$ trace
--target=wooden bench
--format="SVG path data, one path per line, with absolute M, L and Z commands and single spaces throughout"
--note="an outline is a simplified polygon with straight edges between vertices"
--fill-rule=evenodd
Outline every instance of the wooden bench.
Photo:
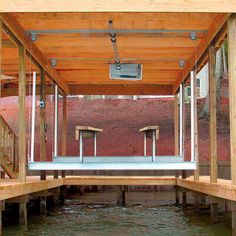
M 146 156 L 147 155 L 146 150 L 147 142 L 147 138 L 152 138 L 152 159 L 153 163 L 155 161 L 156 153 L 155 154 L 156 150 L 156 140 L 159 139 L 159 126 L 147 126 L 145 127 L 140 129 L 139 131 L 144 133 L 144 156 Z
M 97 144 L 96 137 L 97 132 L 103 132 L 103 130 L 102 129 L 89 126 L 76 126 L 75 131 L 75 139 L 78 140 L 79 140 L 80 157 L 80 161 L 83 162 L 83 137 L 89 138 L 93 137 L 94 141 L 94 156 L 98 155 L 97 154 Z

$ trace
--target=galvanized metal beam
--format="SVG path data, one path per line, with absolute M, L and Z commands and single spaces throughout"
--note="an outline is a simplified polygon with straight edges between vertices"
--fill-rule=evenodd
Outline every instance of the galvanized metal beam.
M 28 168 L 31 170 L 193 170 L 197 167 L 195 162 L 189 162 L 163 163 L 165 162 L 157 163 L 78 163 L 52 162 L 36 162 L 32 163 L 28 163 Z
M 193 30 L 195 29 L 190 30 L 186 29 L 187 30 L 173 29 L 124 29 L 113 29 L 113 33 L 126 34 L 149 34 L 168 33 L 175 33 L 179 34 L 188 33 L 190 39 L 195 40 L 196 38 L 192 35 L 197 36 L 198 33 L 205 34 L 207 33 L 207 30 Z M 110 34 L 112 30 L 108 29 L 55 29 L 53 30 L 28 30 L 27 33 L 31 35 L 33 35 L 33 39 L 34 39 L 38 38 L 35 36 L 39 35 L 48 34 Z

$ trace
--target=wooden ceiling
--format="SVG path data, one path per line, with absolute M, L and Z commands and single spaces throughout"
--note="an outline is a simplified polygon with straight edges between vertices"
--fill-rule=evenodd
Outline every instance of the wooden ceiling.
M 56 59 L 57 63 L 56 67 L 51 68 L 60 79 L 60 83 L 68 85 L 70 94 L 168 94 L 174 94 L 178 88 L 179 84 L 188 76 L 189 72 L 208 47 L 211 41 L 227 20 L 228 14 L 218 13 L 138 13 L 131 12 L 127 13 L 112 12 L 91 13 L 58 13 L 13 13 L 12 16 L 22 26 L 24 33 L 28 32 L 37 31 L 37 40 L 33 43 L 28 35 L 29 44 L 28 47 L 35 46 L 40 51 L 47 61 L 47 65 L 50 65 L 51 59 Z M 119 57 L 122 63 L 141 63 L 143 66 L 143 79 L 139 81 L 113 80 L 109 80 L 109 64 L 115 62 L 114 57 L 114 53 L 109 33 L 68 33 L 67 30 L 109 30 L 108 20 L 112 20 L 114 29 L 135 30 L 165 30 L 168 32 L 150 33 L 116 33 L 117 45 Z M 2 74 L 11 75 L 17 74 L 18 69 L 17 48 L 9 42 L 8 37 L 3 37 L 2 64 Z M 197 39 L 193 41 L 190 37 L 190 32 L 186 31 L 193 31 L 197 33 Z M 185 66 L 181 68 L 179 64 L 180 60 L 185 60 Z M 30 62 L 27 67 L 28 72 L 34 70 Z M 60 30 L 60 33 L 53 33 L 54 30 Z

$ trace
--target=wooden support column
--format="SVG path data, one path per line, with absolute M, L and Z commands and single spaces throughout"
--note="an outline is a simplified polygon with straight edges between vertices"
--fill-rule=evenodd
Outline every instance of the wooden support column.
M 231 14 L 228 20 L 228 53 L 229 75 L 229 97 L 230 119 L 230 140 L 231 160 L 231 182 L 232 186 L 236 186 L 236 127 L 236 73 L 236 14 Z M 232 235 L 236 235 L 236 202 L 232 202 Z
M 174 107 L 174 121 L 175 143 L 175 155 L 179 155 L 179 99 L 178 94 L 175 94 Z M 176 204 L 179 204 L 179 188 L 176 184 L 175 188 L 175 192 Z M 180 177 L 179 176 L 179 171 L 177 170 L 175 174 L 176 178 Z
M 27 227 L 27 207 L 28 197 L 29 196 L 25 195 L 21 197 L 21 201 L 19 203 L 19 223 L 24 226 Z
M 65 95 L 63 95 L 63 115 L 62 132 L 62 156 L 66 156 L 67 139 L 67 96 Z M 61 174 L 64 179 L 65 175 L 65 173 L 64 169 L 61 173 Z
M 40 214 L 46 215 L 47 209 L 47 198 L 46 194 L 48 193 L 45 193 L 45 196 L 41 196 L 40 199 Z
M 216 203 L 210 203 L 210 207 L 211 219 L 211 223 L 213 223 L 213 224 L 218 222 L 218 204 Z
M 208 195 L 207 200 L 210 204 L 210 209 L 211 223 L 214 224 L 218 222 L 218 205 L 219 199 L 216 198 L 211 196 L 209 196 Z
M 235 236 L 236 234 L 236 202 L 232 201 L 231 204 L 232 218 L 232 236 Z
M 45 162 L 46 160 L 46 89 L 45 76 L 45 72 L 42 68 L 40 71 L 40 102 L 43 102 L 44 106 L 40 108 L 40 160 L 41 162 Z M 41 170 L 40 173 L 40 179 L 42 180 L 46 180 L 46 172 L 45 170 Z
M 186 121 L 185 104 L 185 89 L 184 84 L 181 84 L 180 91 L 180 121 L 179 119 L 180 125 L 180 136 L 179 143 L 180 141 L 179 154 L 184 156 L 182 157 L 185 157 L 185 130 L 186 124 L 185 119 Z M 187 202 L 187 193 L 184 191 L 182 191 L 182 201 L 183 207 L 185 207 Z M 186 170 L 182 170 L 182 179 L 186 179 Z
M 64 204 L 65 198 L 65 187 L 67 186 L 61 186 L 60 189 L 59 199 L 61 204 Z
M 0 208 L 0 236 L 2 236 L 2 210 Z
M 230 119 L 230 138 L 231 158 L 231 175 L 232 185 L 235 186 L 236 184 L 236 128 L 235 130 L 236 124 L 236 14 L 233 14 L 229 17 L 228 22 L 228 52 L 229 74 L 229 97 Z
M 190 75 L 191 77 L 191 161 L 195 161 L 196 163 L 196 169 L 194 172 L 194 180 L 198 181 L 199 179 L 199 162 L 198 143 L 198 127 L 197 108 L 197 102 L 196 83 L 196 75 L 194 71 L 191 71 Z
M 54 205 L 58 205 L 59 201 L 60 188 L 58 187 L 54 189 L 53 192 L 53 201 Z
M 116 203 L 120 205 L 124 205 L 126 203 L 125 198 L 125 187 L 123 186 L 118 185 L 116 188 L 117 194 L 117 196 Z
M 183 190 L 182 193 L 182 206 L 185 207 L 186 207 L 187 203 L 187 195 L 186 191 Z M 182 170 L 182 179 L 186 179 L 186 170 Z
M 19 110 L 19 123 L 18 125 L 19 129 L 18 133 L 19 143 L 18 151 L 19 149 L 19 177 L 24 183 L 26 179 L 26 123 L 25 108 L 25 104 L 26 84 L 25 63 L 25 50 L 24 46 L 20 45 L 19 46 L 19 92 L 18 96 Z
M 216 81 L 215 72 L 216 54 L 216 50 L 214 46 L 210 46 L 209 51 L 209 102 L 209 108 L 210 120 L 209 125 L 210 125 L 209 129 L 210 149 L 210 181 L 213 183 L 217 183 L 217 129 L 216 108 Z
M 196 192 L 193 192 L 194 203 L 195 207 L 195 211 L 198 212 L 200 211 L 200 205 L 199 207 L 200 203 L 200 194 Z
M 5 210 L 5 201 L 0 201 L 0 236 L 2 235 L 2 211 Z
M 84 195 L 85 193 L 85 186 L 81 186 L 79 187 L 80 195 Z
M 1 78 L 2 72 L 2 46 L 3 42 L 2 44 L 3 40 L 2 38 L 3 26 L 1 18 L 0 21 L 0 78 Z M 1 94 L 2 96 L 1 92 L 2 88 L 1 90 L 1 79 L 0 80 L 0 98 L 2 97 Z

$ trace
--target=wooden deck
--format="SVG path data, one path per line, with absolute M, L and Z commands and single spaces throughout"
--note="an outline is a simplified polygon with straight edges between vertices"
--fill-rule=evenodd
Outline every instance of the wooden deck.
M 181 179 L 170 176 L 161 177 L 153 176 L 69 176 L 65 178 L 53 179 L 52 175 L 44 181 L 40 181 L 38 176 L 27 177 L 25 184 L 17 180 L 5 179 L 0 179 L 0 200 L 3 200 L 27 194 L 31 194 L 33 193 L 58 187 L 65 185 L 176 185 L 190 190 L 217 197 L 229 200 L 233 200 L 236 201 L 236 188 L 231 186 L 231 180 L 227 180 L 219 179 L 217 183 L 210 183 L 210 179 L 209 176 L 202 176 L 199 181 L 194 181 L 192 176 L 186 179 Z
M 208 176 L 200 176 L 200 177 L 199 181 L 194 181 L 192 176 L 186 179 L 177 179 L 177 185 L 181 187 L 183 187 L 190 190 L 202 193 L 216 197 L 222 198 L 224 199 L 236 201 L 236 187 L 231 185 L 231 180 L 219 179 L 217 179 L 217 183 L 210 183 L 210 177 Z

